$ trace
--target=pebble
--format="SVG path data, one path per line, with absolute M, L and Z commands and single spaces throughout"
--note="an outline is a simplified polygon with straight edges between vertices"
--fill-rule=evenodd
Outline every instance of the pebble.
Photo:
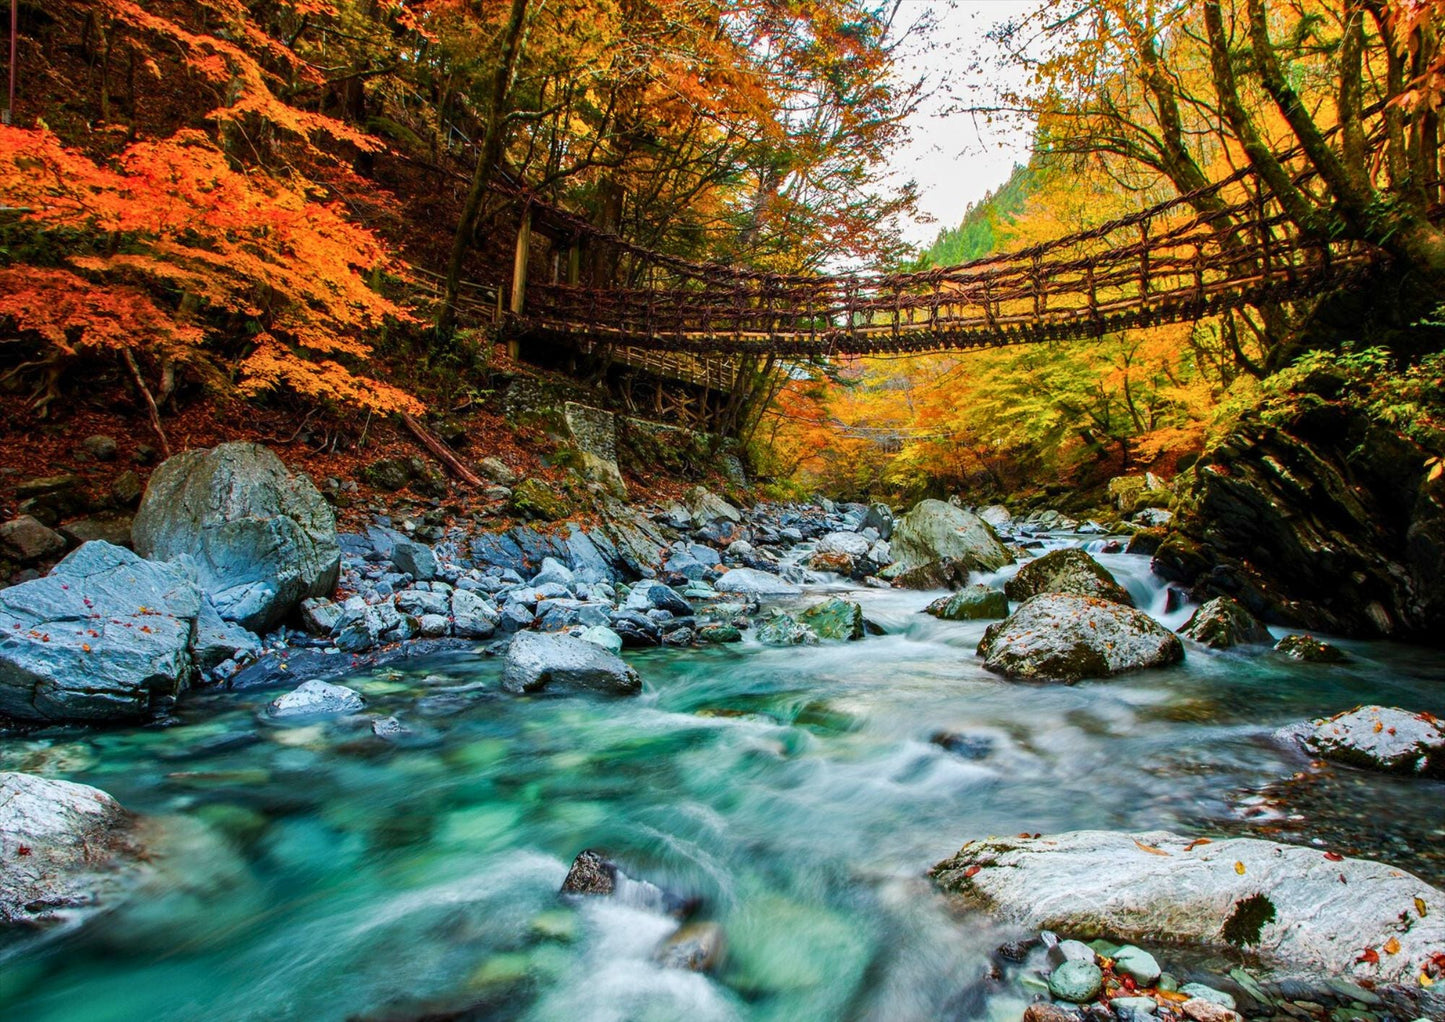
M 1100 992 L 1102 985 L 1102 972 L 1099 967 L 1091 962 L 1072 960 L 1063 963 L 1053 970 L 1049 977 L 1048 985 L 1051 995 L 1057 999 L 1077 1003 L 1083 1003 L 1093 1000 Z
M 1156 959 L 1149 953 L 1137 947 L 1130 945 L 1120 948 L 1113 957 L 1115 971 L 1131 978 L 1140 986 L 1152 986 L 1160 977 L 1162 971 Z
M 1096 964 L 1096 955 L 1094 950 L 1086 944 L 1076 940 L 1064 940 L 1050 947 L 1047 954 L 1048 960 L 1051 966 L 1058 966 L 1067 962 L 1076 961 L 1092 964 Z
M 1178 992 L 1191 998 L 1203 999 L 1220 1005 L 1234 1011 L 1238 1005 L 1232 995 L 1200 983 L 1188 983 L 1178 988 Z
M 1200 998 L 1193 998 L 1182 1005 L 1181 1010 L 1185 1017 L 1196 1022 L 1238 1022 L 1240 1017 L 1234 1011 L 1219 1004 Z

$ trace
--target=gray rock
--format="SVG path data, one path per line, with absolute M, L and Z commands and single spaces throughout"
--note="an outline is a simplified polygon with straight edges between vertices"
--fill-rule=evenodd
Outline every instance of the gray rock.
M 300 610 L 303 623 L 310 633 L 320 636 L 330 636 L 339 625 L 343 615 L 341 605 L 328 598 L 309 597 L 300 603 Z
M 115 460 L 118 452 L 117 441 L 113 438 L 106 435 L 97 434 L 84 438 L 78 446 L 85 454 L 98 461 L 107 462 Z
M 838 598 L 830 598 L 805 610 L 798 618 L 798 622 L 813 632 L 819 639 L 852 641 L 863 639 L 865 632 L 863 609 L 859 603 Z
M 585 629 L 578 637 L 581 641 L 589 642 L 615 655 L 620 653 L 623 647 L 622 639 L 618 633 L 604 625 L 594 625 Z
M 1042 594 L 1025 601 L 1008 619 L 989 625 L 977 649 L 987 669 L 1021 680 L 1074 682 L 1084 678 L 1104 677 L 1131 670 L 1175 664 L 1184 658 L 1183 646 L 1174 634 L 1142 612 L 1111 601 L 1063 594 Z
M 267 713 L 274 718 L 295 718 L 359 712 L 366 705 L 361 695 L 350 688 L 318 680 L 310 680 L 275 700 L 268 706 Z
M 1121 1022 L 1138 1022 L 1152 1018 L 1157 1012 L 1158 1004 L 1153 997 L 1136 996 L 1132 997 L 1115 997 L 1110 999 L 1109 1005 Z
M 756 631 L 758 640 L 766 645 L 785 646 L 789 645 L 816 644 L 819 638 L 815 632 L 788 613 L 774 609 L 770 616 L 758 623 Z
M 139 474 L 132 470 L 127 470 L 112 480 L 109 489 L 110 495 L 118 507 L 129 508 L 136 506 L 142 497 L 144 490 L 144 484 Z
M 1092 964 L 1096 964 L 1097 956 L 1095 952 L 1088 944 L 1075 940 L 1062 940 L 1048 948 L 1047 959 L 1050 965 L 1056 967 L 1070 961 L 1076 961 Z
M 210 450 L 189 451 L 166 460 L 152 475 L 131 529 L 137 553 L 154 560 L 185 560 L 201 586 L 210 595 L 222 617 L 261 633 L 274 628 L 306 597 L 329 595 L 339 576 L 340 554 L 333 511 L 306 475 L 292 473 L 264 446 L 246 443 L 227 443 Z
M 1049 975 L 1048 986 L 1050 994 L 1057 999 L 1073 1003 L 1085 1003 L 1094 999 L 1101 992 L 1103 975 L 1101 969 L 1092 962 L 1070 960 L 1058 965 Z
M 1020 602 L 1043 593 L 1060 593 L 1108 600 L 1132 607 L 1135 602 L 1107 570 L 1082 549 L 1066 548 L 1052 551 L 1022 566 L 1015 577 L 1005 583 L 1004 590 L 1009 599 Z
M 742 521 L 741 512 L 726 500 L 701 486 L 695 486 L 684 496 L 684 505 L 696 529 L 718 521 L 737 523 Z
M 60 553 L 66 546 L 65 538 L 29 515 L 22 515 L 0 525 L 0 549 L 21 564 L 31 564 Z
M 498 457 L 489 457 L 481 460 L 477 466 L 481 473 L 498 484 L 502 487 L 514 487 L 519 480 L 519 476 Z
M 889 540 L 896 524 L 893 510 L 889 505 L 881 503 L 873 503 L 869 507 L 860 524 L 860 531 L 871 528 L 875 530 L 881 540 Z
M 450 612 L 450 600 L 448 594 L 417 589 L 412 589 L 398 593 L 394 600 L 395 606 L 401 613 L 415 616 L 430 615 L 447 616 Z
M 1102 932 L 1131 940 L 1150 940 L 1166 934 L 1172 943 L 1235 953 L 1247 947 L 1278 982 L 1295 978 L 1318 983 L 1329 977 L 1373 983 L 1376 992 L 1406 999 L 1427 1015 L 1445 1010 L 1445 996 L 1416 982 L 1421 962 L 1445 944 L 1445 914 L 1435 909 L 1445 902 L 1445 893 L 1398 868 L 1371 861 L 1328 856 L 1320 849 L 1245 838 L 1219 840 L 1204 844 L 1169 832 L 1131 833 L 1085 831 L 1032 838 L 991 839 L 972 842 L 930 872 L 939 885 L 1008 924 L 1031 930 L 1046 928 L 1075 932 Z M 1400 942 L 1397 954 L 1380 954 L 1378 962 L 1361 961 L 1361 948 L 1380 948 L 1393 940 Z M 1429 906 L 1423 917 L 1417 905 Z
M 202 604 L 202 592 L 173 565 L 145 561 L 132 552 L 103 542 L 85 544 L 58 563 L 49 576 L 0 590 L 0 713 L 22 719 L 57 720 L 101 720 L 145 717 L 188 685 L 193 669 L 190 648 L 193 629 Z
M 1227 993 L 1200 983 L 1188 983 L 1180 986 L 1177 992 L 1193 999 L 1200 999 L 1213 1002 L 1231 1010 L 1235 1010 L 1237 1006 L 1234 997 Z
M 816 552 L 826 554 L 842 554 L 854 557 L 867 557 L 872 544 L 868 539 L 856 532 L 830 532 L 819 539 L 815 548 Z
M 1128 976 L 1140 986 L 1146 987 L 1153 986 L 1160 977 L 1162 970 L 1153 955 L 1133 945 L 1126 945 L 1113 954 L 1115 972 Z
M 1228 597 L 1215 597 L 1198 608 L 1179 633 L 1212 648 L 1221 649 L 1243 644 L 1262 644 L 1274 642 L 1266 627 L 1257 620 L 1242 606 Z
M 90 517 L 69 521 L 62 525 L 59 530 L 62 536 L 70 543 L 77 546 L 83 543 L 99 540 L 118 546 L 130 547 L 132 542 L 131 538 L 132 516 L 125 514 L 99 514 Z
M 1004 592 L 981 585 L 970 585 L 952 595 L 935 600 L 924 609 L 926 613 L 945 620 L 955 621 L 997 619 L 1007 617 L 1009 613 L 1009 602 Z
M 1349 659 L 1339 648 L 1331 644 L 1317 639 L 1310 635 L 1292 634 L 1281 638 L 1275 645 L 1276 650 L 1295 660 L 1310 663 L 1344 663 Z
M 936 562 L 957 562 L 969 570 L 992 571 L 1012 562 L 1013 558 L 999 540 L 989 525 L 971 513 L 938 500 L 924 500 L 896 522 L 890 540 L 890 550 L 896 562 L 888 569 L 895 575 Z
M 772 573 L 750 568 L 733 568 L 723 574 L 714 584 L 714 588 L 721 593 L 737 594 L 750 597 L 799 595 L 802 591 L 801 586 L 790 583 Z
M 978 517 L 995 529 L 1003 528 L 1012 524 L 1013 520 L 1012 514 L 1004 505 L 989 505 L 977 513 Z
M 502 687 L 510 692 L 525 693 L 551 690 L 595 691 L 623 695 L 633 695 L 641 692 L 641 681 L 636 672 L 617 656 L 590 642 L 564 635 L 522 632 L 512 640 L 503 666 Z
M 634 585 L 624 605 L 625 609 L 637 610 L 645 612 L 652 609 L 665 610 L 675 615 L 685 616 L 691 614 L 691 607 L 686 600 L 665 584 L 651 580 L 641 580 Z
M 120 896 L 125 880 L 126 860 L 131 852 L 131 818 L 110 795 L 90 786 L 14 772 L 0 773 L 0 886 L 0 925 L 37 927 L 72 921 L 85 909 L 104 907 Z
M 569 401 L 563 404 L 563 417 L 572 441 L 582 458 L 581 472 L 584 478 L 600 483 L 616 496 L 626 497 L 627 489 L 617 462 L 617 440 L 615 415 L 609 411 Z
M 438 568 L 437 560 L 430 546 L 410 540 L 398 540 L 391 553 L 391 560 L 399 571 L 410 574 L 417 580 L 430 580 L 436 577 Z
M 226 660 L 246 660 L 258 655 L 262 644 L 257 636 L 239 625 L 222 619 L 208 599 L 203 599 L 200 611 L 197 616 L 191 645 L 194 666 L 200 671 L 209 672 Z
M 1445 777 L 1445 724 L 1432 715 L 1377 705 L 1367 705 L 1312 722 L 1304 730 L 1288 729 L 1286 737 L 1298 737 L 1308 751 L 1319 757 L 1369 769 L 1434 777 Z
M 446 615 L 427 613 L 417 617 L 417 629 L 420 636 L 427 638 L 434 638 L 446 636 L 450 631 L 450 623 Z
M 544 557 L 541 568 L 528 584 L 538 587 L 548 584 L 567 586 L 573 585 L 576 579 L 572 570 L 557 559 L 550 557 Z

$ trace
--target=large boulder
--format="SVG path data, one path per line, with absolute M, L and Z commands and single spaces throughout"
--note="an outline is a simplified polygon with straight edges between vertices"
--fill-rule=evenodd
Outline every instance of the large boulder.
M 522 632 L 513 639 L 507 652 L 502 675 L 502 688 L 515 693 L 529 693 L 545 690 L 596 691 L 620 695 L 633 695 L 642 691 L 638 673 L 617 656 L 591 642 L 565 635 Z
M 929 499 L 922 501 L 896 522 L 890 541 L 890 551 L 894 561 L 885 575 L 896 578 L 938 562 L 956 565 L 963 570 L 991 571 L 1013 562 L 1012 557 L 986 522 L 969 512 L 942 501 Z
M 694 486 L 684 497 L 684 506 L 695 528 L 701 528 L 709 524 L 720 521 L 735 523 L 741 522 L 742 518 L 741 512 L 725 499 L 701 486 Z
M 715 591 L 751 597 L 800 595 L 802 591 L 801 587 L 786 581 L 773 573 L 751 568 L 733 568 L 723 574 L 714 584 Z
M 131 529 L 136 552 L 150 559 L 185 561 L 222 616 L 258 633 L 272 629 L 306 597 L 329 595 L 336 585 L 341 563 L 333 510 L 306 475 L 289 471 L 271 451 L 258 444 L 232 442 L 207 450 L 188 451 L 166 460 L 151 476 Z
M 1214 649 L 1222 649 L 1245 644 L 1268 644 L 1274 641 L 1268 629 L 1237 602 L 1227 597 L 1217 597 L 1208 601 L 1193 613 L 1179 633 Z
M 945 620 L 956 621 L 998 619 L 1007 617 L 1009 613 L 1009 600 L 1004 592 L 981 585 L 971 585 L 949 596 L 942 597 L 929 604 L 925 609 L 926 613 Z
M 1070 547 L 1052 551 L 1023 565 L 1015 576 L 1005 583 L 1005 592 L 1010 600 L 1023 601 L 1042 593 L 1059 593 L 1110 600 L 1133 608 L 1134 600 L 1107 570 L 1082 549 Z
M 1323 984 L 1340 977 L 1408 1001 L 1413 1011 L 1435 1019 L 1445 1008 L 1445 996 L 1420 986 L 1418 978 L 1430 957 L 1445 946 L 1445 893 L 1400 869 L 1376 862 L 1348 858 L 1320 849 L 1245 838 L 1205 841 L 1163 832 L 1137 834 L 1087 831 L 1032 838 L 991 839 L 971 842 L 930 871 L 940 888 L 1030 934 L 1045 929 L 1118 941 L 1169 942 L 1215 949 L 1231 957 L 1247 949 L 1279 977 Z
M 828 533 L 817 541 L 815 549 L 820 554 L 843 554 L 852 557 L 867 557 L 873 544 L 870 540 L 856 532 L 837 531 Z
M 117 896 L 125 879 L 117 864 L 130 849 L 131 818 L 109 794 L 86 785 L 13 772 L 0 773 L 0 887 L 0 925 L 36 927 L 64 922 L 83 909 L 103 906 Z
M 199 589 L 174 565 L 146 561 L 130 551 L 101 541 L 82 545 L 54 567 L 50 575 L 0 591 L 0 715 L 35 720 L 99 720 L 144 718 L 187 686 L 193 670 L 191 644 L 203 597 Z
M 1175 664 L 1185 656 L 1179 638 L 1146 614 L 1113 601 L 1063 594 L 1042 594 L 1025 601 L 1011 616 L 988 627 L 977 649 L 987 669 L 1021 680 L 1074 682 L 1084 678 L 1104 677 L 1131 670 Z
M 1445 724 L 1431 714 L 1412 712 L 1398 708 L 1369 704 L 1301 726 L 1283 729 L 1281 737 L 1299 740 L 1312 755 L 1369 769 L 1445 778 Z

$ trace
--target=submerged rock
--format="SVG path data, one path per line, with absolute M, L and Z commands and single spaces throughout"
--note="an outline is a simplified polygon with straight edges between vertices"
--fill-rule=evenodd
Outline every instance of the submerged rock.
M 1048 988 L 1051 995 L 1059 1000 L 1080 1004 L 1093 1000 L 1102 991 L 1103 971 L 1091 961 L 1070 960 L 1058 965 L 1049 975 Z
M 1179 633 L 1214 649 L 1222 649 L 1244 644 L 1264 644 L 1274 641 L 1268 629 L 1232 598 L 1215 597 L 1196 610 Z
M 616 889 L 618 870 L 615 864 L 596 851 L 587 849 L 577 855 L 560 889 L 560 893 L 575 895 L 611 895 Z
M 725 955 L 726 943 L 723 928 L 715 922 L 695 922 L 684 925 L 660 943 L 654 954 L 654 959 L 661 965 L 667 968 L 683 969 L 696 972 L 709 972 L 721 965 Z
M 1050 552 L 1023 565 L 1015 577 L 1005 583 L 1004 591 L 1010 600 L 1022 601 L 1043 593 L 1058 593 L 1102 599 L 1133 607 L 1135 602 L 1107 570 L 1086 552 L 1078 548 L 1065 548 Z
M 274 700 L 267 708 L 268 715 L 277 718 L 307 717 L 359 712 L 366 704 L 361 695 L 351 688 L 318 680 L 311 680 L 305 682 L 294 690 Z
M 101 541 L 83 545 L 55 566 L 50 575 L 0 591 L 0 714 L 23 719 L 54 720 L 134 719 L 148 715 L 187 687 L 193 671 L 191 641 L 202 603 L 202 592 L 175 566 L 146 561 L 130 551 Z
M 1106 677 L 1126 671 L 1175 664 L 1184 658 L 1183 646 L 1174 634 L 1142 612 L 1112 601 L 1064 594 L 1042 594 L 1025 601 L 1009 618 L 989 626 L 977 648 L 986 668 L 1015 679 L 1072 683 L 1084 678 Z
M 1008 617 L 1009 611 L 1009 601 L 1004 592 L 981 585 L 971 585 L 952 595 L 935 600 L 925 608 L 925 612 L 941 619 L 953 621 L 995 619 Z
M 188 451 L 166 460 L 152 475 L 131 529 L 135 548 L 142 556 L 157 560 L 184 560 L 223 617 L 256 632 L 266 632 L 282 621 L 305 597 L 328 595 L 336 585 L 341 563 L 333 511 L 307 475 L 290 472 L 275 454 L 261 445 L 236 442 L 205 450 Z
M 1276 650 L 1295 660 L 1310 663 L 1345 663 L 1349 658 L 1337 647 L 1308 635 L 1286 635 L 1275 646 Z
M 967 511 L 939 500 L 924 500 L 896 522 L 890 541 L 890 552 L 895 561 L 884 576 L 897 579 L 913 571 L 938 562 L 954 563 L 964 570 L 992 571 L 1012 562 L 1012 557 L 986 522 Z
M 1131 834 L 1103 831 L 1085 831 L 1040 837 L 976 840 L 929 871 L 940 887 L 1013 926 L 1149 942 L 1167 934 L 1171 942 L 1234 953 L 1248 948 L 1279 979 L 1295 978 L 1320 985 L 1337 976 L 1404 998 L 1427 1014 L 1445 1008 L 1445 996 L 1421 988 L 1416 979 L 1429 956 L 1445 944 L 1445 893 L 1404 871 L 1380 863 L 1340 857 L 1318 849 L 1243 838 L 1205 842 L 1165 832 Z M 1386 949 L 1373 956 L 1362 956 L 1363 949 Z
M 789 614 L 775 609 L 770 616 L 759 622 L 756 629 L 758 640 L 766 645 L 780 646 L 814 644 L 818 642 L 819 637 L 812 629 Z
M 1368 704 L 1307 725 L 1283 729 L 1280 737 L 1299 740 L 1309 752 L 1319 757 L 1369 769 L 1445 778 L 1445 724 L 1429 713 L 1414 713 L 1393 707 Z
M 596 691 L 620 695 L 635 695 L 641 691 L 641 681 L 636 671 L 614 654 L 591 642 L 565 635 L 522 632 L 513 639 L 508 649 L 503 669 L 502 688 L 515 693 L 529 693 L 545 690 Z
M 90 786 L 14 772 L 0 773 L 0 899 L 0 925 L 36 927 L 65 921 L 84 908 L 106 907 L 123 889 L 125 860 L 133 850 L 130 843 L 131 818 L 111 796 Z
M 865 631 L 863 609 L 859 603 L 838 598 L 831 598 L 809 608 L 799 615 L 798 622 L 813 631 L 820 639 L 849 641 L 862 639 Z

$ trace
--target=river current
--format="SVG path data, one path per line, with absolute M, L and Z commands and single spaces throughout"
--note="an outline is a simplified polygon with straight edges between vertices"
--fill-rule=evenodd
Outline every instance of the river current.
M 74 932 L 0 952 L 0 1015 L 28 1022 L 410 1018 L 472 1006 L 469 1018 L 610 1021 L 1016 1019 L 1026 1002 L 1022 990 L 976 994 L 990 948 L 1013 934 L 952 913 L 922 874 L 973 837 L 1096 828 L 1269 836 L 1387 860 L 1445 885 L 1445 784 L 1314 765 L 1270 739 L 1277 726 L 1375 701 L 1445 715 L 1445 664 L 1438 652 L 1384 643 L 1340 643 L 1352 660 L 1342 666 L 1297 664 L 1264 647 L 1216 654 L 1191 645 L 1184 666 L 1065 686 L 1017 685 L 983 671 L 973 652 L 985 623 L 942 622 L 920 612 L 937 593 L 848 589 L 886 634 L 814 647 L 738 646 L 628 653 L 647 686 L 641 698 L 505 697 L 498 692 L 499 659 L 456 653 L 343 679 L 367 697 L 369 714 L 396 714 L 414 733 L 391 744 L 344 720 L 283 726 L 257 717 L 276 692 L 198 692 L 182 701 L 174 727 L 64 732 L 0 740 L 0 765 L 97 785 L 140 814 L 178 818 L 167 868 L 180 877 Z M 713 976 L 661 968 L 652 954 L 676 921 L 628 898 L 562 903 L 556 893 L 575 854 L 604 848 L 630 875 L 694 899 L 726 931 L 728 956 Z M 1177 628 L 1192 608 L 1174 608 L 1143 556 L 1096 554 L 1152 615 Z M 803 604 L 845 586 L 812 586 Z M 1098 539 L 1051 536 L 1052 546 Z

